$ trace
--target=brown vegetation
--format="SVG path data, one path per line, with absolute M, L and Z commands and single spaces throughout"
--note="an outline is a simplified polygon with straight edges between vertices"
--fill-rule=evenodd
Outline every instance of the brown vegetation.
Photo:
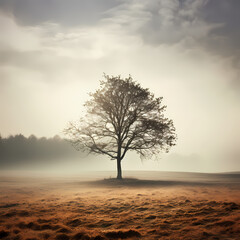
M 218 184 L 188 184 L 172 182 L 157 182 L 160 184 L 146 185 L 147 181 L 142 181 L 132 179 L 124 183 L 113 185 L 113 180 L 109 180 L 87 183 L 55 181 L 47 181 L 25 180 L 25 182 L 18 179 L 1 178 L 0 190 L 1 194 L 0 203 L 0 239 L 30 240 L 37 239 L 75 240 L 80 239 L 98 240 L 111 239 L 237 239 L 240 235 L 240 190 L 237 184 L 222 185 Z

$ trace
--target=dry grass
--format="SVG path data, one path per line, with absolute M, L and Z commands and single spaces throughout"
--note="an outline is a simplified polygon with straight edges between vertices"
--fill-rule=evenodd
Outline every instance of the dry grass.
M 239 239 L 240 233 L 240 187 L 236 184 L 221 185 L 217 184 L 205 184 L 176 182 L 128 180 L 124 182 L 118 182 L 114 180 L 108 180 L 85 183 L 70 181 L 35 180 L 10 178 L 1 178 L 0 190 L 1 194 L 0 203 L 0 239 L 53 239 L 62 240 L 93 239 L 97 240 L 106 239 L 231 239 Z

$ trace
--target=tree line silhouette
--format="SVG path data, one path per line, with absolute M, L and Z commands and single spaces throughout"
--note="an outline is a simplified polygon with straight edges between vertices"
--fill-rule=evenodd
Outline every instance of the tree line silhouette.
M 48 138 L 44 137 L 38 138 L 36 136 L 32 135 L 27 138 L 21 134 L 17 134 L 19 135 L 11 136 L 4 138 L 0 137 L 0 167 L 14 166 L 23 164 L 46 163 L 50 161 L 63 159 L 70 158 L 74 158 L 79 157 L 79 152 L 74 151 L 67 141 L 61 138 L 57 135 L 52 138 Z

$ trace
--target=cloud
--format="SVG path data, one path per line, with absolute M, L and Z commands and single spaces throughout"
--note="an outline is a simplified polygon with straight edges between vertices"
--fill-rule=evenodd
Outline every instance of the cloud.
M 155 0 L 152 1 L 134 0 L 127 1 L 125 0 L 105 0 L 101 1 L 93 0 L 86 0 L 82 1 L 72 0 L 68 1 L 60 0 L 43 1 L 31 0 L 0 0 L 0 8 L 4 12 L 12 15 L 18 24 L 30 26 L 34 27 L 48 23 L 54 23 L 64 28 L 89 27 L 98 27 L 100 28 L 110 26 L 112 31 L 118 31 L 123 28 L 130 35 L 139 35 L 146 44 L 155 45 L 155 46 L 163 44 L 171 45 L 181 42 L 185 48 L 204 48 L 212 53 L 235 58 L 239 60 L 240 52 L 240 32 L 238 31 L 240 20 L 239 10 L 240 6 L 239 1 L 233 0 Z
M 15 18 L 18 24 L 32 26 L 39 25 L 45 22 L 55 22 L 67 27 L 70 26 L 77 26 L 92 25 L 97 23 L 99 19 L 101 19 L 105 11 L 119 4 L 120 1 L 104 0 L 99 1 L 97 0 L 67 0 L 69 1 L 61 0 L 0 0 L 0 7 L 3 11 L 11 13 Z
M 218 54 L 230 55 L 239 54 L 240 34 L 238 30 L 240 19 L 238 12 L 239 12 L 240 4 L 238 1 L 230 0 L 211 1 L 207 0 L 165 0 L 143 1 L 125 1 L 125 3 L 117 6 L 106 13 L 104 17 L 114 23 L 130 29 L 131 31 L 140 35 L 145 43 L 155 45 L 167 44 L 168 45 L 176 44 L 180 42 L 186 42 L 185 47 L 205 47 L 209 50 Z
M 182 51 L 187 51 L 196 49 L 207 52 L 209 54 L 218 56 L 231 63 L 232 67 L 235 68 L 236 76 L 232 83 L 235 90 L 240 89 L 240 80 L 239 82 L 240 73 L 239 69 L 240 65 L 240 30 L 239 32 L 240 17 L 239 13 L 240 5 L 239 1 L 229 0 L 216 0 L 212 1 L 208 0 L 165 0 L 143 1 L 125 1 L 125 3 L 114 8 L 107 12 L 103 21 L 111 23 L 115 27 L 127 29 L 129 35 L 139 36 L 145 44 L 156 47 L 163 45 L 173 46 L 177 44 L 181 46 Z
M 143 27 L 139 31 L 143 38 L 147 43 L 156 45 L 163 44 L 174 44 L 185 41 L 192 42 L 194 43 L 197 40 L 206 36 L 211 30 L 217 26 L 216 24 L 206 24 L 199 16 L 198 12 L 202 5 L 204 1 L 189 1 L 185 2 L 173 1 L 167 1 L 163 0 L 161 1 L 155 1 L 150 4 L 146 5 L 146 9 L 150 14 L 150 18 Z
M 168 44 L 174 44 L 184 40 L 186 38 L 194 40 L 206 36 L 210 31 L 210 30 L 219 26 L 218 24 L 214 24 L 208 25 L 200 16 L 199 12 L 206 2 L 205 0 L 193 1 L 189 0 L 183 1 L 174 0 L 168 1 L 170 0 L 141 1 L 126 1 L 126 2 L 106 12 L 104 20 L 120 26 L 128 28 L 130 34 L 139 34 L 146 43 L 155 45 Z
M 7 14 L 0 11 L 0 27 L 2 34 L 2 35 L 0 39 L 0 48 L 1 50 L 12 49 L 23 50 L 21 51 L 29 50 L 33 50 L 39 47 L 39 37 L 32 33 L 32 28 L 28 27 L 22 27 L 16 24 L 16 23 L 12 17 L 12 16 Z
M 240 33 L 239 29 L 240 19 L 239 11 L 240 7 L 240 2 L 232 0 L 213 0 L 207 2 L 203 9 L 200 13 L 202 18 L 208 23 L 212 24 L 213 23 L 218 23 L 222 25 L 217 28 L 211 30 L 209 37 L 205 43 L 208 44 L 208 49 L 215 50 L 225 55 L 232 55 L 240 57 Z

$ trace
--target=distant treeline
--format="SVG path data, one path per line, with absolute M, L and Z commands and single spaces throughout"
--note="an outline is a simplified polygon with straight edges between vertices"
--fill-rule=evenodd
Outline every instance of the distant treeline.
M 38 138 L 33 135 L 27 138 L 21 134 L 13 136 L 9 136 L 8 138 L 2 138 L 0 135 L 0 166 L 7 166 L 25 163 L 32 163 L 36 162 L 37 163 L 46 162 L 50 161 L 54 159 L 60 159 L 75 158 L 80 156 L 80 153 L 75 150 L 66 140 L 56 136 L 52 138 L 44 138 L 46 137 Z

